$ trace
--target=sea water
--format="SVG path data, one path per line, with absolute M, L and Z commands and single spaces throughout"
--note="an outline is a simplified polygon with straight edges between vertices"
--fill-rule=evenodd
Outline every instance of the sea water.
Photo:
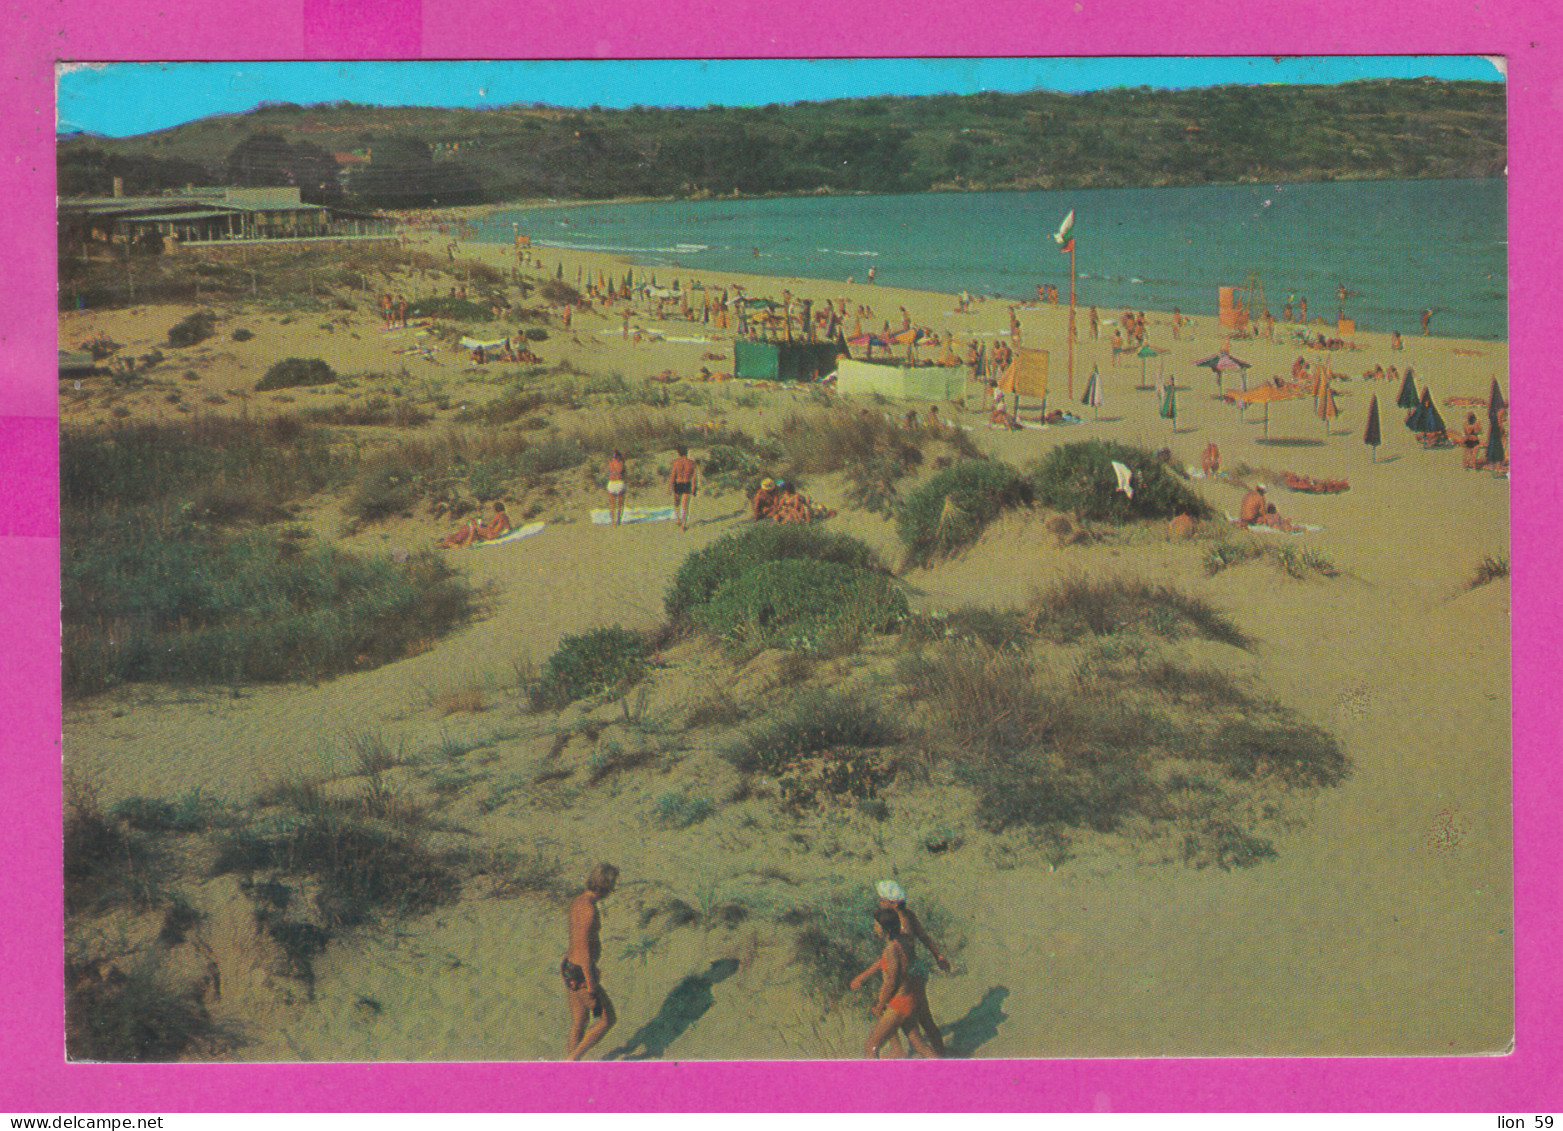
M 662 284 L 698 278 L 702 269 L 747 272 L 775 277 L 865 281 L 872 266 L 879 284 L 953 293 L 963 290 L 1011 300 L 1034 299 L 1038 283 L 1055 284 L 1067 302 L 1070 264 L 1052 235 L 1070 211 L 1075 212 L 1077 302 L 1111 312 L 1127 308 L 1214 315 L 1219 286 L 1251 287 L 1279 320 L 1285 304 L 1307 298 L 1309 317 L 1352 316 L 1360 329 L 1419 333 L 1421 311 L 1432 309 L 1432 331 L 1439 335 L 1492 339 L 1507 338 L 1505 181 L 1498 179 L 1207 185 L 1198 187 L 781 198 L 552 206 L 498 211 L 482 221 L 478 238 L 509 243 L 518 232 L 530 235 L 533 245 L 610 252 L 654 270 Z

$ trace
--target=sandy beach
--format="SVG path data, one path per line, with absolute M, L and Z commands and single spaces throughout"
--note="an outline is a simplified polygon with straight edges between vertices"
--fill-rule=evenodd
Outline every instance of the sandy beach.
M 587 518 L 604 500 L 597 461 L 569 473 L 553 492 L 509 500 L 548 525 L 511 546 L 452 552 L 457 568 L 490 597 L 479 619 L 406 660 L 316 683 L 190 689 L 131 685 L 65 705 L 65 771 L 112 803 L 203 792 L 239 806 L 282 781 L 347 788 L 349 735 L 374 731 L 410 757 L 385 777 L 475 843 L 548 856 L 575 887 L 599 859 L 622 868 L 621 888 L 605 905 L 603 972 L 621 1018 L 599 1051 L 624 1058 L 745 1059 L 853 1057 L 870 1023 L 868 994 L 831 1006 L 806 992 L 781 913 L 895 875 L 918 906 L 937 906 L 956 971 L 933 977 L 928 998 L 964 1053 L 985 1057 L 1440 1055 L 1502 1052 L 1513 1035 L 1508 577 L 1470 588 L 1478 563 L 1508 555 L 1508 479 L 1462 468 L 1460 449 L 1424 450 L 1401 423 L 1394 382 L 1361 379 L 1375 365 L 1415 368 L 1454 431 L 1468 410 L 1445 402 L 1509 389 L 1507 344 L 1411 334 L 1392 352 L 1387 334 L 1354 333 L 1350 351 L 1304 349 L 1278 321 L 1272 338 L 1229 340 L 1252 384 L 1287 375 L 1297 356 L 1333 365 L 1340 416 L 1326 425 L 1306 397 L 1247 411 L 1216 398 L 1215 376 L 1194 364 L 1229 341 L 1210 309 L 1190 312 L 1175 341 L 1170 312 L 1149 312 L 1149 341 L 1167 353 L 1113 364 L 1109 322 L 1091 339 L 1084 288 L 1069 397 L 1063 306 L 1026 305 L 1017 312 L 1025 345 L 1051 351 L 1050 407 L 1078 413 L 1081 425 L 992 430 L 980 389 L 940 408 L 984 453 L 1021 467 L 1060 445 L 1095 438 L 1170 451 L 1175 466 L 1193 468 L 1213 441 L 1232 477 L 1193 483 L 1215 510 L 1236 513 L 1247 483 L 1291 474 L 1350 482 L 1339 495 L 1270 491 L 1286 518 L 1319 528 L 1285 542 L 1327 556 L 1337 576 L 1300 580 L 1255 562 L 1207 575 L 1208 538 L 1171 539 L 1159 523 L 1064 547 L 1039 512 L 1010 511 L 955 558 L 902 574 L 914 612 L 1021 608 L 1033 591 L 1073 576 L 1145 578 L 1209 600 L 1258 642 L 1247 653 L 1198 641 L 1177 645 L 1187 659 L 1218 665 L 1337 739 L 1353 770 L 1340 786 L 1298 792 L 1263 827 L 1277 854 L 1250 869 L 1186 866 L 1164 838 L 1084 834 L 1062 860 L 1013 830 L 987 834 L 973 822 L 970 791 L 900 778 L 887 790 L 888 821 L 845 808 L 793 817 L 764 795 L 734 800 L 685 830 L 651 820 L 660 798 L 681 788 L 734 797 L 738 775 L 721 753 L 732 736 L 683 721 L 719 685 L 761 714 L 778 695 L 775 652 L 735 665 L 698 640 L 675 644 L 631 710 L 630 697 L 533 715 L 518 688 L 518 668 L 543 662 L 564 637 L 607 625 L 655 629 L 668 583 L 688 554 L 747 524 L 741 495 L 701 493 L 687 533 L 666 522 L 603 528 Z M 244 1033 L 235 1060 L 527 1060 L 559 1057 L 567 1014 L 556 968 L 565 943 L 562 905 L 541 894 L 500 897 L 480 882 L 439 911 L 333 939 L 315 961 L 309 993 L 255 941 L 250 904 L 230 874 L 192 888 L 225 991 L 209 1008 Z M 499 370 L 410 330 L 384 330 L 372 295 L 350 292 L 346 309 L 300 315 L 257 304 L 216 305 L 217 335 L 192 349 L 170 349 L 166 331 L 196 305 L 62 312 L 61 348 L 107 334 L 127 356 L 163 350 L 153 383 L 123 391 L 98 378 L 60 384 L 62 428 L 218 414 L 256 417 L 363 402 L 391 384 L 444 405 L 419 430 L 351 429 L 367 450 L 460 427 L 458 414 L 504 395 Z M 553 317 L 536 349 L 547 364 L 641 383 L 666 371 L 705 394 L 654 410 L 690 427 L 731 426 L 761 437 L 795 411 L 817 411 L 809 390 L 695 381 L 700 369 L 732 371 L 732 332 L 638 307 L 627 334 L 618 305 Z M 659 278 L 868 307 L 864 330 L 908 316 L 965 344 L 1008 335 L 1009 305 L 887 286 L 658 269 Z M 452 524 L 422 511 L 348 532 L 344 497 L 320 494 L 293 518 L 322 541 L 370 556 L 426 547 Z M 900 564 L 894 522 L 850 506 L 845 477 L 823 474 L 807 484 L 839 529 Z M 534 247 L 530 279 L 621 276 L 627 266 L 608 255 Z M 285 357 L 321 358 L 357 384 L 256 392 L 267 366 Z M 657 751 L 647 768 L 587 785 L 593 758 L 610 742 Z M 630 506 L 666 506 L 668 450 L 632 466 Z M 702 910 L 736 899 L 750 915 L 666 928 L 672 899 Z M 551 415 L 551 426 L 609 428 L 632 410 L 592 405 Z M 826 659 L 816 678 L 851 687 L 884 668 L 870 659 Z M 414 298 L 459 286 L 458 277 L 410 273 L 383 284 Z M 464 241 L 454 257 L 511 269 L 513 248 Z M 1179 384 L 1176 422 L 1158 416 L 1158 371 Z M 926 402 L 845 401 L 851 409 L 899 415 Z M 1369 400 L 1378 395 L 1383 445 L 1361 441 Z M 449 234 L 409 229 L 408 240 L 443 257 Z M 1078 403 L 1094 367 L 1105 389 L 1099 411 Z M 477 691 L 478 710 L 446 710 L 451 694 Z M 432 359 L 396 351 L 429 343 Z

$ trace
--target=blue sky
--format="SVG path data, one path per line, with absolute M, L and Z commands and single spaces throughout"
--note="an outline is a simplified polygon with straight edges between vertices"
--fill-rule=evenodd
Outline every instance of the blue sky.
M 1380 56 L 889 59 L 802 60 L 798 59 L 586 61 L 320 62 L 128 63 L 62 66 L 57 81 L 57 124 L 60 131 L 87 130 L 117 137 L 145 133 L 213 114 L 245 111 L 264 101 L 311 103 L 342 100 L 379 105 L 479 106 L 539 102 L 567 106 L 658 106 L 757 105 L 885 94 L 902 95 L 1034 90 L 1081 91 L 1120 86 L 1183 88 L 1236 83 L 1334 83 L 1366 78 L 1423 76 L 1502 81 L 1498 63 L 1480 56 Z

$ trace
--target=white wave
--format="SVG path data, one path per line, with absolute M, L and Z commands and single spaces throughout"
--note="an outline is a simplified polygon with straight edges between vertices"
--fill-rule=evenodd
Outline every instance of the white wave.
M 830 248 L 816 248 L 817 251 L 824 254 L 835 254 L 844 256 L 859 257 L 878 257 L 881 253 L 871 250 L 847 250 Z

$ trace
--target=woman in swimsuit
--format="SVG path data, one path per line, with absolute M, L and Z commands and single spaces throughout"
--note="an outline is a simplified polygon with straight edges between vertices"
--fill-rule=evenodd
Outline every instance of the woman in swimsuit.
M 874 913 L 874 929 L 877 936 L 887 942 L 879 960 L 850 981 L 849 988 L 855 991 L 877 970 L 883 977 L 875 1009 L 878 1020 L 864 1044 L 865 1057 L 877 1060 L 881 1046 L 903 1033 L 919 1056 L 932 1059 L 937 1055 L 918 1030 L 917 1016 L 920 993 L 918 985 L 907 977 L 910 959 L 901 929 L 899 914 L 893 909 L 882 908 Z
M 903 942 L 908 956 L 908 979 L 916 984 L 918 1008 L 916 1019 L 929 1043 L 938 1055 L 943 1055 L 944 1047 L 941 1032 L 931 1013 L 926 994 L 926 985 L 931 972 L 925 959 L 918 958 L 915 945 L 920 940 L 940 970 L 948 974 L 952 969 L 949 959 L 942 953 L 924 928 L 915 912 L 908 907 L 906 892 L 895 880 L 883 880 L 876 885 L 880 909 L 891 909 L 897 912 Z

